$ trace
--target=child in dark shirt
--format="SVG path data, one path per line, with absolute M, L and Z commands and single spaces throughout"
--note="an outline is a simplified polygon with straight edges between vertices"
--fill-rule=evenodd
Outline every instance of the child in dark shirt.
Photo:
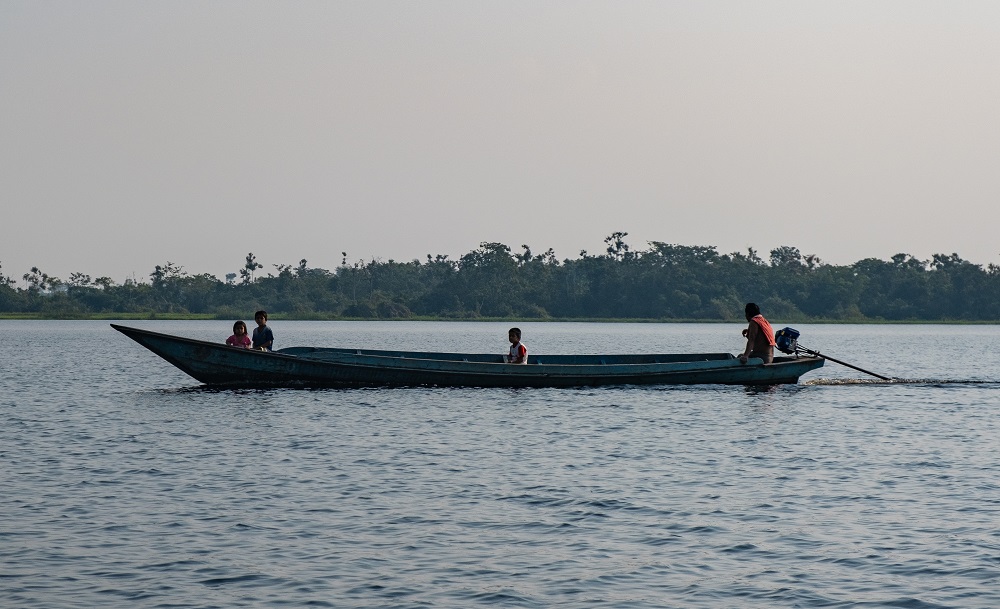
M 270 328 L 266 325 L 267 319 L 267 312 L 263 310 L 255 312 L 255 321 L 258 327 L 254 329 L 252 337 L 252 348 L 256 350 L 271 351 L 273 346 L 273 334 Z

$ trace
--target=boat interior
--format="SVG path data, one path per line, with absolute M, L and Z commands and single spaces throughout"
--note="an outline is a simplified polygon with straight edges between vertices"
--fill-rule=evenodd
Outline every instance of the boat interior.
M 544 365 L 546 364 L 573 365 L 646 364 L 691 362 L 700 361 L 720 361 L 736 359 L 731 353 L 693 353 L 691 354 L 613 354 L 529 355 L 528 364 Z M 484 363 L 504 363 L 504 356 L 499 354 L 449 353 L 439 352 L 419 352 L 361 349 L 298 347 L 277 350 L 278 353 L 312 359 L 322 359 L 347 355 L 371 356 L 446 361 L 458 361 Z

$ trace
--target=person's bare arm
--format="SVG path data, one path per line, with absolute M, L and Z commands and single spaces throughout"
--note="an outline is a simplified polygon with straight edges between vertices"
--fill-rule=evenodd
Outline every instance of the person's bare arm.
M 744 352 L 738 357 L 742 363 L 746 363 L 753 348 L 753 346 L 756 342 L 758 334 L 760 330 L 757 324 L 753 322 L 750 322 L 746 331 L 747 343 Z

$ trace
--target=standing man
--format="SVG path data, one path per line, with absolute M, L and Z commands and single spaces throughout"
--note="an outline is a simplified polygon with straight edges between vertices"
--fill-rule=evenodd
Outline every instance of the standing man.
M 743 336 L 747 338 L 747 344 L 744 352 L 739 355 L 740 362 L 745 364 L 749 358 L 761 358 L 765 364 L 770 364 L 773 360 L 775 341 L 773 329 L 769 323 L 762 315 L 758 306 L 754 303 L 746 303 L 745 308 L 745 317 L 749 323 L 748 328 L 742 331 Z

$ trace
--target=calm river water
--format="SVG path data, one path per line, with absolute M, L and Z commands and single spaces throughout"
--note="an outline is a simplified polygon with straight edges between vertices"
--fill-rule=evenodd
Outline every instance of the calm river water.
M 0 606 L 21 608 L 250 607 L 629 607 L 732 608 L 815 607 L 1000 608 L 1000 327 L 799 325 L 803 345 L 903 382 L 884 383 L 832 363 L 803 377 L 802 384 L 764 390 L 725 386 L 510 390 L 420 388 L 341 390 L 209 390 L 100 321 L 0 321 L 8 349 L 0 364 Z M 525 342 L 533 353 L 739 351 L 741 324 L 522 323 Z M 302 345 L 505 352 L 507 324 L 407 322 L 274 322 L 277 347 Z M 128 325 L 221 342 L 231 333 L 231 322 L 145 321 Z

